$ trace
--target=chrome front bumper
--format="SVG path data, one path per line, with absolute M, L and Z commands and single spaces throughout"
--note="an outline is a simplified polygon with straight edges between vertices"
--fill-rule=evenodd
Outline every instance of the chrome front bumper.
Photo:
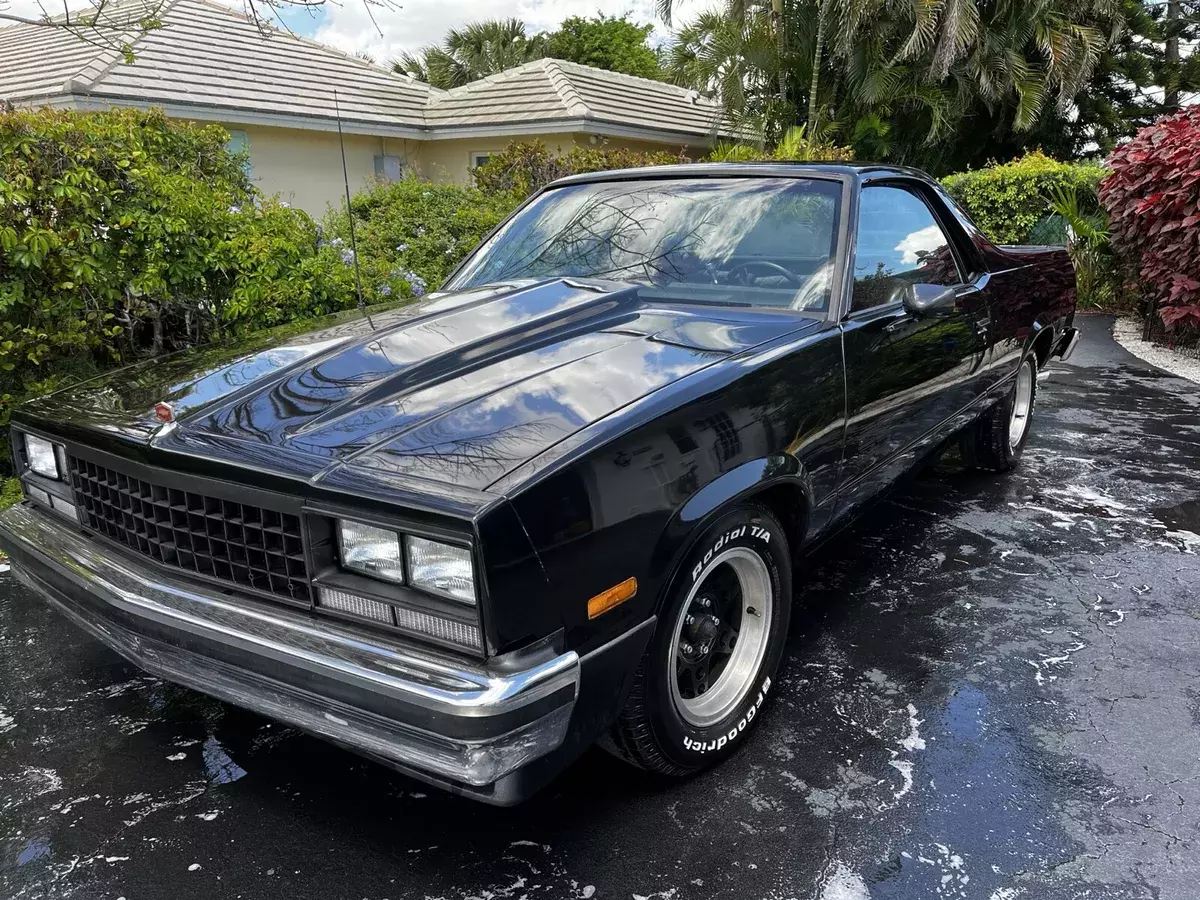
M 555 655 L 549 649 L 481 664 L 314 618 L 304 613 L 163 575 L 158 568 L 117 551 L 24 502 L 0 514 L 0 543 L 18 577 L 77 623 L 127 659 L 153 673 L 349 747 L 446 787 L 483 788 L 561 746 L 578 695 L 580 664 L 575 652 Z

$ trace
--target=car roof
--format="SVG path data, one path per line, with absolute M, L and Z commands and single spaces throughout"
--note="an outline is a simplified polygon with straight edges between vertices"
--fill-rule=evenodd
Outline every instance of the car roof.
M 572 175 L 557 180 L 547 185 L 547 189 L 565 185 L 604 181 L 641 180 L 680 177 L 800 177 L 813 176 L 858 181 L 864 177 L 895 176 L 914 178 L 930 183 L 935 183 L 928 174 L 911 167 L 864 162 L 795 162 L 756 161 L 752 162 L 719 162 L 689 163 L 610 170 Z

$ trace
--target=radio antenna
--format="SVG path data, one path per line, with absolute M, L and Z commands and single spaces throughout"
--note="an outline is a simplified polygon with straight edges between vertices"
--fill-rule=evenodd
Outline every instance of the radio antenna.
M 344 180 L 345 198 L 349 229 L 349 233 L 354 270 L 358 302 L 358 309 L 366 316 L 369 326 L 373 329 L 373 324 L 370 318 L 362 289 L 360 267 L 357 251 L 354 218 L 351 206 L 351 195 L 350 191 L 342 125 L 340 115 L 340 108 L 336 88 L 333 94 Z

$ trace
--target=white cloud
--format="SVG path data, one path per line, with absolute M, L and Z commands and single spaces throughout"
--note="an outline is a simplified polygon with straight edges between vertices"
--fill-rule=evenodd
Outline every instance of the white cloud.
M 441 40 L 448 29 L 483 19 L 517 17 L 524 21 L 530 33 L 555 29 L 565 19 L 573 15 L 590 16 L 601 12 L 607 15 L 629 14 L 630 19 L 641 24 L 653 24 L 656 29 L 650 40 L 660 43 L 669 32 L 655 14 L 655 0 L 517 0 L 516 4 L 508 0 L 403 0 L 399 9 L 368 8 L 361 0 L 342 0 L 341 4 L 326 6 L 322 22 L 316 30 L 316 39 L 347 52 L 365 51 L 381 62 Z M 673 16 L 676 22 L 685 21 L 710 4 L 704 0 L 685 0 Z
M 935 224 L 909 234 L 893 249 L 903 254 L 902 261 L 907 264 L 915 264 L 925 255 L 938 249 L 946 243 L 941 229 Z

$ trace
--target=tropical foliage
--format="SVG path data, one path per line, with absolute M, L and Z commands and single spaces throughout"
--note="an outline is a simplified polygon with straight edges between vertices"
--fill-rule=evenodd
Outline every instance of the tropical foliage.
M 1145 298 L 1148 326 L 1157 318 L 1167 330 L 1200 330 L 1200 186 L 1200 106 L 1194 106 L 1140 131 L 1133 140 L 1119 147 L 1110 157 L 1111 174 L 1100 184 L 1100 196 L 1109 215 L 1114 246 Z
M 566 19 L 558 30 L 548 33 L 528 34 L 526 24 L 515 18 L 475 22 L 461 29 L 450 29 L 441 45 L 428 46 L 416 54 L 406 54 L 393 64 L 393 70 L 410 74 L 439 88 L 450 89 L 533 60 L 550 57 L 643 77 L 656 78 L 661 75 L 657 53 L 646 43 L 653 26 L 633 24 L 627 16 L 611 17 L 600 14 L 591 18 L 575 16 Z
M 705 13 L 683 27 L 667 56 L 666 72 L 677 83 L 719 94 L 732 120 L 760 131 L 768 143 L 778 140 L 793 122 L 806 122 L 812 134 L 852 145 L 859 156 L 917 163 L 940 173 L 1008 154 L 1049 118 L 1064 119 L 1123 22 L 1118 0 L 987 0 L 915 0 L 909 4 L 879 0 L 731 0 L 723 11 Z
M 1123 28 L 1101 56 L 1085 88 L 1076 95 L 1073 116 L 1057 118 L 1052 127 L 1037 128 L 1036 138 L 1040 145 L 1058 155 L 1074 155 L 1094 147 L 1101 153 L 1109 153 L 1121 139 L 1129 137 L 1161 116 L 1172 113 L 1193 100 L 1200 89 L 1200 55 L 1188 51 L 1200 42 L 1200 3 L 1190 0 L 1168 3 L 1151 0 L 1122 0 L 1120 7 Z
M 1118 307 L 1123 299 L 1119 290 L 1117 267 L 1113 252 L 1107 214 L 1095 204 L 1096 197 L 1090 192 L 1083 192 L 1076 186 L 1054 185 L 1050 191 L 1051 209 L 1064 222 L 1067 230 L 1067 245 L 1075 271 L 1077 302 L 1085 308 L 1091 307 L 1108 311 Z
M 657 53 L 646 43 L 652 31 L 652 25 L 638 25 L 630 21 L 627 15 L 612 18 L 599 13 L 595 18 L 571 16 L 546 38 L 545 55 L 552 58 L 570 61 L 612 71 L 648 78 L 659 78 L 661 73 Z
M 488 163 L 474 171 L 475 184 L 486 194 L 496 197 L 510 196 L 514 203 L 553 180 L 573 174 L 693 161 L 681 152 L 655 151 L 646 152 L 602 145 L 595 147 L 572 147 L 564 153 L 561 148 L 552 149 L 537 139 L 526 142 L 515 142 L 491 157 Z M 845 160 L 854 158 L 851 149 L 809 140 L 802 125 L 790 130 L 772 150 L 766 150 L 742 143 L 721 143 L 703 160 L 719 162 Z
M 436 87 L 450 89 L 545 56 L 545 40 L 541 35 L 528 36 L 523 22 L 515 18 L 472 23 L 461 29 L 450 29 L 440 46 L 435 45 L 424 48 L 418 55 L 406 54 L 392 65 L 395 71 L 407 73 Z

